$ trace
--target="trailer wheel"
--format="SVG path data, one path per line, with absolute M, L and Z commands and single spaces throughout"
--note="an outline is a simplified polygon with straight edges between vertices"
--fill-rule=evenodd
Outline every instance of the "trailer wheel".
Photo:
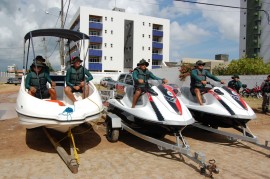
M 108 119 L 107 117 L 106 122 L 106 137 L 109 142 L 117 142 L 119 137 L 119 129 L 113 128 L 112 129 L 112 124 L 111 119 Z

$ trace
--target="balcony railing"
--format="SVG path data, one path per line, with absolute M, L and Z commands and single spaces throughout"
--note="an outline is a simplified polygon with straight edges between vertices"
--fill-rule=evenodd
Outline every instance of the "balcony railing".
M 93 43 L 91 42 L 96 43 L 102 43 L 102 37 L 96 36 L 90 36 L 89 40 L 90 38 L 90 43 Z
M 158 49 L 163 49 L 163 43 L 156 42 L 152 42 L 152 47 Z
M 163 59 L 163 55 L 159 54 L 152 54 L 152 59 L 155 60 L 162 61 Z
M 157 30 L 154 29 L 152 33 L 153 36 L 156 36 L 163 37 L 163 31 Z
M 162 68 L 162 66 L 160 65 L 152 65 L 152 69 Z
M 102 70 L 102 63 L 91 63 L 90 61 L 88 68 L 89 70 L 100 71 Z
M 89 49 L 89 56 L 96 56 L 101 57 L 102 55 L 102 50 L 96 49 Z
M 98 22 L 89 22 L 89 28 L 92 29 L 97 29 L 101 30 L 103 28 L 103 24 Z

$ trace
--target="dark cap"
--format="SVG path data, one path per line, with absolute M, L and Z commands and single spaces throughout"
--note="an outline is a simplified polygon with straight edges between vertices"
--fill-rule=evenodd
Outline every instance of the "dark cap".
M 79 56 L 74 56 L 76 57 L 72 57 L 71 62 L 71 64 L 75 63 L 77 61 L 83 62 L 82 61 Z
M 200 66 L 198 65 L 203 65 L 204 67 L 205 63 L 201 60 L 198 60 L 195 65 L 195 67 Z
M 37 61 L 34 61 L 30 67 L 44 67 L 44 63 L 40 61 L 36 60 Z
M 139 63 L 137 63 L 137 66 L 144 65 L 146 65 L 147 68 L 149 65 L 149 64 L 146 60 L 142 59 L 142 61 L 141 59 Z
M 40 55 L 36 56 L 36 57 L 33 61 L 37 60 L 38 61 L 45 62 L 45 59 L 41 56 Z
M 236 74 L 235 74 L 230 78 L 234 79 L 236 78 L 240 79 L 240 77 Z

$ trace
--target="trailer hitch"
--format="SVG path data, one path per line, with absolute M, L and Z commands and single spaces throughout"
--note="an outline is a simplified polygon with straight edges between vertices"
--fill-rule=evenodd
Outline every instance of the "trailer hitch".
M 209 160 L 209 164 L 207 164 L 203 167 L 201 169 L 201 174 L 206 174 L 206 170 L 210 171 L 209 172 L 209 175 L 212 179 L 213 177 L 213 173 L 217 174 L 219 173 L 219 169 L 217 168 L 216 161 L 214 159 L 210 159 L 212 160 Z

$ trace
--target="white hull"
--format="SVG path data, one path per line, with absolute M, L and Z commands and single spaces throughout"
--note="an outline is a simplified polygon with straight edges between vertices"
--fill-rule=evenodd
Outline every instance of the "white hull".
M 24 86 L 24 78 L 23 76 L 20 90 L 17 99 L 16 110 L 18 114 L 20 123 L 29 129 L 43 126 L 47 128 L 51 128 L 58 131 L 63 132 L 67 132 L 69 128 L 75 127 L 85 122 L 88 122 L 99 119 L 103 110 L 103 105 L 100 97 L 97 90 L 93 84 L 94 83 L 89 83 L 90 90 L 90 94 L 86 99 L 81 99 L 81 96 L 75 96 L 78 100 L 74 105 L 70 103 L 72 102 L 63 94 L 63 98 L 58 100 L 66 105 L 61 107 L 57 102 L 52 102 L 46 101 L 50 99 L 39 99 L 28 94 Z M 63 90 L 63 87 L 60 88 Z
M 188 109 L 181 100 L 180 98 L 176 97 L 179 102 L 181 107 L 182 113 L 176 111 L 172 107 L 167 101 L 161 91 L 155 86 L 151 87 L 159 96 L 151 96 L 152 99 L 157 109 L 158 110 L 154 110 L 154 108 L 151 104 L 146 93 L 143 95 L 140 100 L 137 104 L 135 108 L 131 108 L 133 95 L 133 90 L 129 89 L 125 89 L 127 90 L 126 94 L 123 99 L 119 100 L 113 99 L 108 100 L 109 104 L 114 107 L 120 109 L 121 111 L 125 111 L 127 118 L 132 121 L 134 117 L 145 121 L 146 122 L 158 125 L 171 126 L 185 126 L 195 123 L 194 119 L 190 113 Z

